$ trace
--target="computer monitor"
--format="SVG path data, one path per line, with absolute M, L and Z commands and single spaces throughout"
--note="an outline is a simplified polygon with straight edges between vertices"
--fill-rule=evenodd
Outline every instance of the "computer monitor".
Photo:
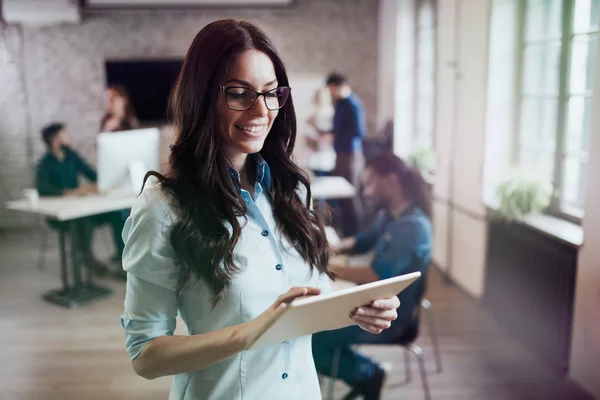
M 140 192 L 145 174 L 151 170 L 159 171 L 160 165 L 160 132 L 158 128 L 146 128 L 133 130 L 101 133 L 97 134 L 97 161 L 98 177 L 97 186 L 100 193 L 118 192 L 125 194 L 136 194 Z

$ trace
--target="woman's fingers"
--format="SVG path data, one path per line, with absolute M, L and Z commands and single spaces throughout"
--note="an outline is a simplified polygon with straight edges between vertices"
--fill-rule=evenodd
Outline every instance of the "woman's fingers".
M 313 287 L 294 287 L 287 292 L 279 297 L 275 305 L 278 306 L 283 303 L 289 303 L 295 299 L 299 297 L 312 295 L 316 295 L 320 294 L 320 289 Z
M 360 307 L 353 311 L 352 315 L 377 317 L 378 318 L 386 319 L 393 322 L 397 317 L 397 313 L 396 309 L 381 309 L 375 308 L 368 306 Z
M 376 300 L 371 303 L 371 306 L 375 308 L 389 310 L 396 309 L 400 306 L 400 302 L 397 296 L 392 296 L 394 297 L 384 299 L 380 299 Z
M 365 316 L 355 315 L 352 319 L 358 323 L 362 325 L 370 325 L 377 328 L 382 329 L 388 329 L 391 325 L 391 321 L 387 319 L 377 318 L 378 317 Z
M 370 324 L 362 322 L 359 322 L 358 325 L 364 330 L 374 334 L 378 334 L 382 332 L 384 330 L 381 328 L 379 328 Z
M 351 318 L 363 329 L 374 334 L 379 334 L 382 330 L 387 329 L 391 326 L 391 322 L 397 318 L 397 313 L 396 309 L 399 307 L 400 303 L 398 298 L 395 296 L 391 298 L 376 300 L 370 305 L 357 308 L 351 315 Z

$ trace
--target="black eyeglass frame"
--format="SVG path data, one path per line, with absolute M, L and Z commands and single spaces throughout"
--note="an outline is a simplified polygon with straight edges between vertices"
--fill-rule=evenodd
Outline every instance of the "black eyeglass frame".
M 259 92 L 247 87 L 243 86 L 219 86 L 218 90 L 226 94 L 226 104 L 229 109 L 235 111 L 246 111 L 253 107 L 260 96 L 262 96 L 266 106 L 270 111 L 275 111 L 281 109 L 287 102 L 291 93 L 291 87 L 287 86 L 281 86 L 270 90 L 266 92 Z M 227 95 L 229 89 L 244 89 L 253 92 L 256 96 L 252 102 L 247 108 L 243 109 L 238 109 L 232 108 L 229 104 Z M 284 88 L 288 90 L 288 94 L 284 102 L 277 108 L 270 108 L 266 100 L 266 95 L 278 90 Z

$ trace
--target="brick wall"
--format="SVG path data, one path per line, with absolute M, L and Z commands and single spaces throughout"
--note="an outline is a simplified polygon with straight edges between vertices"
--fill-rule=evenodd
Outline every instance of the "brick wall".
M 186 12 L 163 10 L 85 15 L 82 24 L 39 28 L 10 26 L 1 40 L 8 44 L 10 63 L 0 62 L 0 206 L 7 200 L 20 197 L 21 189 L 32 186 L 32 167 L 44 151 L 39 135 L 40 128 L 50 121 L 64 121 L 68 126 L 74 146 L 94 162 L 94 139 L 104 108 L 103 88 L 105 80 L 104 61 L 109 59 L 183 58 L 195 34 L 205 25 L 213 20 L 225 18 L 243 19 L 256 23 L 269 35 L 282 55 L 290 74 L 321 76 L 335 68 L 347 74 L 354 89 L 365 103 L 370 131 L 374 129 L 375 115 L 377 59 L 378 0 L 296 0 L 293 6 L 281 8 L 263 8 L 231 10 L 191 10 Z M 32 223 L 33 219 L 25 215 L 11 212 L 0 207 L 0 227 L 24 226 Z

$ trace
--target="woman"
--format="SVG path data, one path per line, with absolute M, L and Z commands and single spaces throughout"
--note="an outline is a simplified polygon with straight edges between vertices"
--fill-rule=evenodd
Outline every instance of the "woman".
M 350 268 L 343 262 L 332 260 L 330 268 L 339 278 L 359 284 L 363 284 L 419 271 L 423 276 L 398 295 L 402 304 L 398 317 L 382 335 L 375 335 L 362 331 L 354 326 L 334 331 L 320 332 L 313 336 L 313 353 L 317 369 L 320 373 L 329 374 L 335 370 L 334 365 L 339 364 L 336 376 L 350 385 L 355 393 L 362 395 L 365 400 L 378 400 L 386 377 L 385 369 L 356 351 L 350 346 L 356 344 L 393 344 L 415 332 L 411 329 L 418 324 L 417 316 L 424 290 L 426 272 L 430 261 L 433 239 L 430 190 L 418 170 L 408 165 L 389 150 L 383 152 L 368 160 L 365 175 L 364 196 L 367 202 L 380 212 L 376 220 L 369 228 L 355 236 L 343 239 L 335 250 L 338 254 L 351 253 L 372 253 L 373 257 L 371 262 L 363 261 L 365 265 L 354 265 Z M 337 349 L 339 353 L 338 361 L 334 361 Z
M 135 129 L 139 127 L 139 123 L 130 101 L 129 95 L 125 87 L 119 84 L 110 84 L 106 90 L 107 102 L 107 111 L 102 120 L 100 126 L 100 132 L 109 132 Z
M 285 68 L 269 39 L 257 27 L 245 22 L 225 20 L 211 23 L 199 32 L 189 49 L 171 100 L 171 109 L 177 133 L 170 157 L 170 172 L 165 176 L 152 172 L 160 184 L 142 192 L 124 229 L 125 248 L 122 265 L 128 273 L 126 300 L 122 321 L 134 370 L 146 379 L 175 374 L 169 399 L 232 399 L 321 398 L 317 376 L 311 353 L 310 336 L 259 349 L 246 351 L 250 343 L 266 328 L 273 317 L 295 298 L 328 290 L 327 254 L 328 248 L 322 224 L 309 208 L 310 190 L 306 177 L 290 159 L 296 134 L 295 115 Z M 379 333 L 395 318 L 399 300 L 395 297 L 378 301 L 380 308 L 368 307 L 370 317 L 355 317 L 356 322 L 371 332 Z M 176 314 L 182 317 L 191 336 L 173 336 Z
M 314 112 L 308 121 L 309 125 L 313 127 L 315 131 L 314 135 L 307 136 L 306 141 L 309 147 L 313 151 L 308 160 L 308 166 L 316 176 L 327 176 L 335 167 L 336 154 L 333 145 L 333 136 L 331 133 L 333 125 L 334 108 L 329 91 L 325 88 L 321 88 L 315 92 L 313 103 L 314 105 Z

